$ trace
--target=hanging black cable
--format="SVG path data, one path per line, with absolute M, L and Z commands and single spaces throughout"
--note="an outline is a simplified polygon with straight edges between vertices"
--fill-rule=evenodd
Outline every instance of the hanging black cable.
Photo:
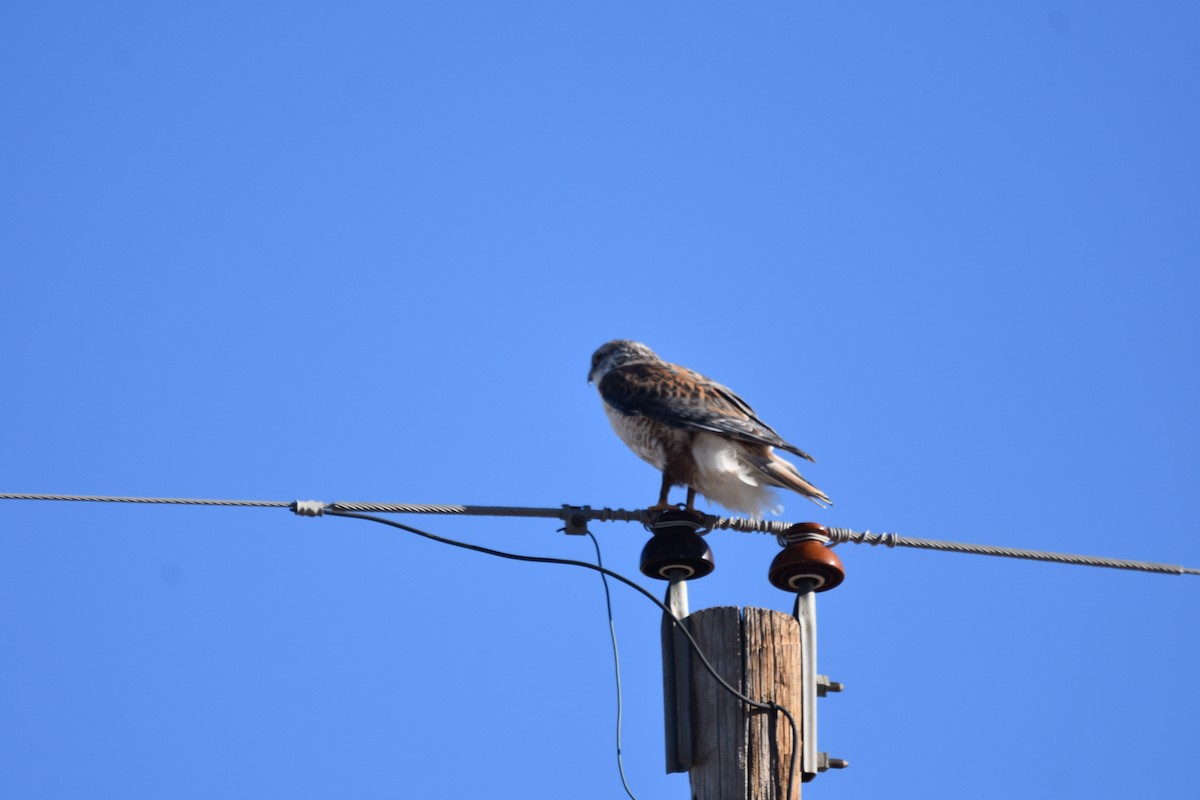
M 611 598 L 607 577 L 604 573 L 600 571 L 600 576 L 604 590 L 606 606 L 614 663 L 617 711 L 616 716 L 616 755 L 620 777 L 624 788 L 631 800 L 637 800 L 628 783 L 623 764 L 622 749 L 622 735 L 623 697 L 619 656 Z M 599 544 L 597 538 L 588 530 L 586 533 L 593 543 L 596 552 L 597 566 L 603 567 L 602 558 Z

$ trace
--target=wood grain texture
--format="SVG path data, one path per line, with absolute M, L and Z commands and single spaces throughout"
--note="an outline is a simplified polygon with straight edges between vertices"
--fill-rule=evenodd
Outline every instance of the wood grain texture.
M 762 710 L 749 708 L 725 691 L 693 655 L 694 764 L 690 772 L 692 800 L 785 800 L 793 741 L 786 718 Z M 720 675 L 733 686 L 755 700 L 772 701 L 787 708 L 799 720 L 801 703 L 799 628 L 791 614 L 756 608 L 719 607 L 696 612 L 687 618 L 688 626 Z M 800 775 L 794 776 L 792 800 L 798 800 L 800 793 Z
M 799 625 L 790 614 L 758 608 L 746 608 L 743 612 L 743 639 L 745 666 L 744 692 L 751 698 L 762 701 L 772 700 L 790 711 L 799 723 L 802 698 L 800 674 L 800 644 Z M 792 749 L 797 745 L 792 738 L 791 727 L 783 715 L 749 708 L 747 731 L 748 771 L 749 798 L 753 800 L 778 800 L 786 794 Z M 793 781 L 793 800 L 799 797 L 800 776 L 796 775 Z

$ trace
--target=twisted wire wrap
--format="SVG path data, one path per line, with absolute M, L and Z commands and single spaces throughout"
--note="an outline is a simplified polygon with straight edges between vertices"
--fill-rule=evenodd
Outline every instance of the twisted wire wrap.
M 326 504 L 319 501 L 268 501 L 104 496 L 84 495 L 0 493 L 0 500 L 7 499 L 275 508 L 287 508 L 301 516 L 320 516 L 322 510 L 338 511 L 544 518 L 566 520 L 582 514 L 588 521 L 608 522 L 613 521 L 649 523 L 656 513 L 646 509 L 633 510 L 571 506 L 556 508 L 339 502 Z M 906 537 L 891 533 L 877 534 L 830 526 L 827 530 L 831 545 L 849 542 L 874 546 L 899 547 L 962 553 L 1178 575 L 1200 575 L 1200 570 L 1176 565 Z M 745 518 L 705 515 L 702 523 L 707 529 L 766 533 L 780 536 L 795 523 Z
M 874 534 L 869 531 L 859 532 L 844 528 L 832 527 L 826 529 L 832 544 L 851 542 L 857 544 L 865 544 L 873 546 L 883 545 L 889 548 L 894 548 L 899 542 L 900 537 L 894 533 L 888 533 Z

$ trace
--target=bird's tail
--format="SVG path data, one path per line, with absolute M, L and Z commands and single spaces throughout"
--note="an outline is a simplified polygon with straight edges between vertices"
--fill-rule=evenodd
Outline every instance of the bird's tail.
M 755 465 L 766 477 L 772 485 L 794 491 L 808 498 L 823 508 L 833 504 L 827 495 L 804 478 L 792 463 L 778 456 L 772 452 L 760 459 L 755 459 Z

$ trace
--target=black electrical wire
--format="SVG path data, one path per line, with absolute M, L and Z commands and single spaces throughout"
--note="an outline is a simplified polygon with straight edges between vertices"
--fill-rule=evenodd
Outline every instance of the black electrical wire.
M 673 624 L 683 633 L 693 651 L 705 669 L 721 687 L 734 697 L 751 707 L 783 714 L 790 726 L 792 737 L 792 749 L 788 777 L 786 798 L 791 799 L 800 745 L 796 722 L 792 714 L 784 707 L 772 701 L 757 701 L 745 695 L 732 686 L 715 670 L 686 625 L 681 625 L 667 606 L 653 594 L 636 582 L 601 565 L 575 560 L 552 557 L 524 555 L 506 552 L 443 537 L 385 518 L 363 513 L 327 509 L 323 512 L 327 515 L 362 519 L 388 525 L 439 543 L 507 559 L 533 563 L 555 564 L 579 567 L 592 570 L 625 584 L 647 598 L 670 618 L 674 620 Z
M 601 571 L 600 576 L 603 585 L 614 661 L 617 712 L 616 717 L 616 755 L 620 777 L 624 788 L 631 800 L 637 800 L 629 786 L 624 770 L 622 752 L 622 734 L 623 700 L 618 648 L 611 602 L 611 596 L 606 575 Z M 601 552 L 598 540 L 590 531 L 586 531 L 587 535 L 591 540 L 596 552 L 597 566 L 603 567 Z

